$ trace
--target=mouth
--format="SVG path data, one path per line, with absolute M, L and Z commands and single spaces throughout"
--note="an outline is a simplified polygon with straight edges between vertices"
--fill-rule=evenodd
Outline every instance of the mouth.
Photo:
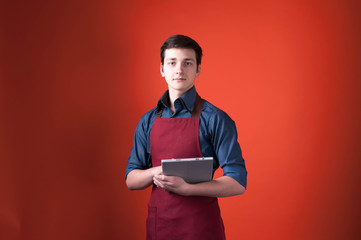
M 177 81 L 185 81 L 187 79 L 185 78 L 175 78 L 172 80 Z

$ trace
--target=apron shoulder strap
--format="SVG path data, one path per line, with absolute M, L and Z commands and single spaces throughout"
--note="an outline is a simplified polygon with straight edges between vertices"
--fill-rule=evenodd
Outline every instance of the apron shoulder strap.
M 197 93 L 195 102 L 193 110 L 191 114 L 191 117 L 196 118 L 200 118 L 201 113 L 203 106 L 204 100 L 197 94 L 199 93 Z
M 164 109 L 161 109 L 157 111 L 156 119 L 159 118 L 161 118 L 163 110 Z
M 203 106 L 204 101 L 197 93 L 195 102 L 193 110 L 191 114 L 191 117 L 194 118 L 200 118 L 201 113 Z M 164 109 L 161 109 L 157 111 L 156 119 L 159 118 L 161 118 L 163 110 Z

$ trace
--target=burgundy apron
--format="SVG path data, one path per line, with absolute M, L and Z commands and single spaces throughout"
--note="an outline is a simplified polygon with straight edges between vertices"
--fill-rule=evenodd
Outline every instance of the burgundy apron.
M 166 191 L 153 185 L 151 197 L 148 206 L 147 231 L 147 240 L 219 240 L 225 240 L 224 226 L 220 215 L 220 211 L 217 198 L 196 196 L 182 196 L 172 193 Z M 190 118 L 161 118 L 162 111 L 158 112 L 157 117 L 153 124 L 150 137 L 151 141 L 151 147 L 152 163 L 153 167 L 160 166 L 162 159 L 179 158 L 202 157 L 199 142 L 199 119 L 203 104 L 203 100 L 197 95 L 194 109 Z

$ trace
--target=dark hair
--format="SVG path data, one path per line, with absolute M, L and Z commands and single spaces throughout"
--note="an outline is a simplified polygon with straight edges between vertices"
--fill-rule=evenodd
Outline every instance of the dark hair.
M 163 44 L 160 49 L 161 50 L 160 54 L 162 66 L 164 63 L 165 51 L 166 49 L 175 48 L 180 48 L 193 49 L 195 52 L 196 56 L 196 60 L 197 66 L 202 63 L 201 62 L 202 54 L 202 50 L 198 43 L 194 40 L 187 36 L 183 35 L 174 35 L 170 37 L 169 37 Z

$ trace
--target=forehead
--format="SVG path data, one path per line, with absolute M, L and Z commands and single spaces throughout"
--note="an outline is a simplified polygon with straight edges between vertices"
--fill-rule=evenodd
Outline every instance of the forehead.
M 165 56 L 164 54 L 165 59 L 191 59 L 196 60 L 196 55 L 194 50 L 193 49 L 179 48 L 171 48 L 165 50 Z

